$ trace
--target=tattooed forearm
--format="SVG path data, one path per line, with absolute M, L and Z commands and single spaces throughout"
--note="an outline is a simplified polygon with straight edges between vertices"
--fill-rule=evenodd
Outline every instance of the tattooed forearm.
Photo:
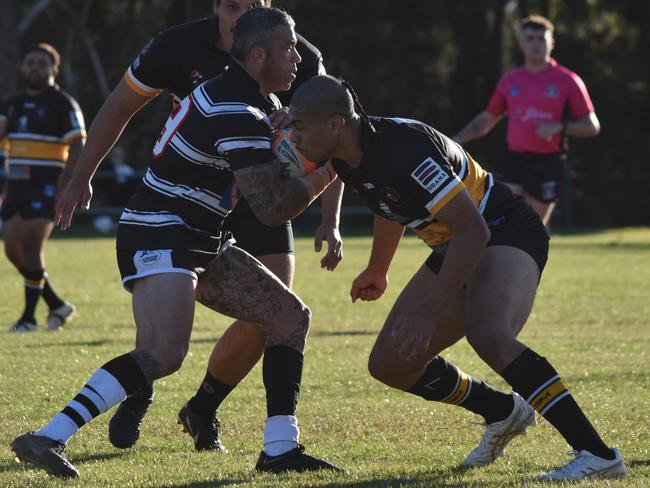
M 234 174 L 237 185 L 242 194 L 246 199 L 256 216 L 266 225 L 278 225 L 292 219 L 299 214 L 310 204 L 313 199 L 305 185 L 296 179 L 292 178 L 283 178 L 280 162 L 275 161 L 271 163 L 249 167 L 235 171 Z

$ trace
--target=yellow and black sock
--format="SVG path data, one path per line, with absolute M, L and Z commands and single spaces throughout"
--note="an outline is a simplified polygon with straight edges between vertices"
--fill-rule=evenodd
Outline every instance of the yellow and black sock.
M 435 356 L 427 366 L 424 373 L 417 383 L 407 391 L 428 400 L 442 402 L 460 406 L 482 416 L 487 424 L 503 420 L 509 416 L 514 406 L 512 395 L 501 392 L 484 382 L 471 377 L 440 356 Z
M 526 349 L 506 367 L 501 376 L 541 415 L 549 421 L 561 434 L 572 448 L 577 451 L 586 450 L 597 456 L 613 460 L 614 454 L 604 443 L 563 383 L 558 373 L 545 358 L 540 356 L 530 349 Z

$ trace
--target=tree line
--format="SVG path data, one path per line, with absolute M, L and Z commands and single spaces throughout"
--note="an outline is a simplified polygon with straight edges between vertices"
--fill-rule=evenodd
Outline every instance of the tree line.
M 328 72 L 351 81 L 368 113 L 409 117 L 422 120 L 451 135 L 485 107 L 499 76 L 522 62 L 512 30 L 518 19 L 532 12 L 548 16 L 556 24 L 554 57 L 584 78 L 603 128 L 597 139 L 570 139 L 570 198 L 565 198 L 561 218 L 568 224 L 587 226 L 647 225 L 650 221 L 650 192 L 645 190 L 650 180 L 650 139 L 644 136 L 650 125 L 650 29 L 650 3 L 640 0 L 412 0 L 400 2 L 388 0 L 274 0 L 274 5 L 287 9 L 296 19 L 298 31 L 322 51 Z M 0 4 L 0 100 L 21 89 L 17 68 L 22 49 L 35 42 L 51 42 L 61 51 L 63 63 L 59 84 L 79 100 L 88 123 L 146 41 L 165 27 L 210 14 L 211 0 L 3 0 Z M 169 100 L 159 97 L 134 118 L 121 141 L 128 149 L 134 166 L 144 167 L 152 142 L 169 110 Z M 487 168 L 504 148 L 505 134 L 503 121 L 488 137 L 468 144 L 468 148 Z

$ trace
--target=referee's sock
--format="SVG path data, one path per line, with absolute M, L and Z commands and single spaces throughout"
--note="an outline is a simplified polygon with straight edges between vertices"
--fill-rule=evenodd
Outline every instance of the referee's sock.
M 541 415 L 551 423 L 560 433 L 574 450 L 579 451 L 586 450 L 599 457 L 613 460 L 615 455 L 603 441 L 564 385 L 558 373 L 545 358 L 540 356 L 530 349 L 526 349 L 506 367 L 501 376 Z
M 20 272 L 24 278 L 25 303 L 25 307 L 22 315 L 19 321 L 25 321 L 33 323 L 36 323 L 35 316 L 35 311 L 38 301 L 42 294 L 43 288 L 45 282 L 44 275 L 45 273 L 43 269 L 20 269 Z
M 60 413 L 54 416 L 50 422 L 34 434 L 66 443 L 82 426 L 122 401 L 129 395 L 147 386 L 147 381 L 141 369 L 131 354 L 125 354 L 113 359 L 96 370 L 81 390 Z
M 482 416 L 487 424 L 503 420 L 511 414 L 514 407 L 513 395 L 501 392 L 484 382 L 476 379 L 466 374 L 457 367 L 440 356 L 435 356 L 427 366 L 423 375 L 408 392 L 419 396 L 427 400 L 441 402 L 460 406 Z

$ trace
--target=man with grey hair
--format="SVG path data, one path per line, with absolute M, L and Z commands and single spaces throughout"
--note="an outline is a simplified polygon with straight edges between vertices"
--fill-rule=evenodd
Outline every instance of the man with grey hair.
M 234 30 L 239 18 L 252 7 L 271 6 L 271 0 L 213 0 L 213 16 L 169 27 L 152 38 L 135 58 L 96 116 L 89 131 L 87 144 L 79 159 L 80 169 L 58 200 L 57 217 L 63 227 L 67 227 L 76 205 L 89 207 L 92 189 L 88 181 L 133 115 L 151 100 L 167 93 L 176 105 L 201 83 L 222 73 L 230 61 Z M 192 439 L 195 450 L 226 451 L 220 439 L 220 425 L 217 412 L 222 403 L 261 358 L 266 344 L 266 332 L 252 323 L 237 319 L 224 331 L 212 350 L 205 373 L 195 393 L 180 410 L 177 417 Z M 233 233 L 239 247 L 258 259 L 284 283 L 291 288 L 295 270 L 294 240 L 290 221 L 269 227 L 258 220 L 245 199 L 241 198 L 238 204 L 224 221 L 224 229 Z M 130 448 L 138 441 L 144 416 L 153 401 L 155 384 L 150 384 L 130 395 L 116 410 L 109 423 L 109 440 L 116 448 Z M 342 242 L 338 228 L 342 186 L 337 178 L 321 196 L 322 222 L 315 234 L 314 249 L 320 251 L 324 240 L 327 244 L 327 252 L 321 260 L 321 268 L 333 270 L 342 258 Z M 287 105 L 296 87 L 309 78 L 325 72 L 322 56 L 318 49 L 297 33 L 297 52 L 301 58 L 291 90 L 276 93 L 283 105 Z
M 283 179 L 283 168 L 272 153 L 270 113 L 280 106 L 273 92 L 289 89 L 301 58 L 297 52 L 293 19 L 279 9 L 259 8 L 242 15 L 234 34 L 237 54 L 224 74 L 196 87 L 169 118 L 153 150 L 151 163 L 141 184 L 120 217 L 117 238 L 117 257 L 124 287 L 131 293 L 138 338 L 137 348 L 104 364 L 94 373 L 76 397 L 42 429 L 17 437 L 11 445 L 18 459 L 35 464 L 55 476 L 76 477 L 79 471 L 64 457 L 66 442 L 86 423 L 124 400 L 129 394 L 179 370 L 188 349 L 196 300 L 221 313 L 257 324 L 267 335 L 263 367 L 268 417 L 264 430 L 264 446 L 256 466 L 256 471 L 283 472 L 341 468 L 304 453 L 295 414 L 302 375 L 303 353 L 311 316 L 309 309 L 292 291 L 251 255 L 233 245 L 232 239 L 221 231 L 222 223 L 238 200 L 235 184 L 260 220 L 269 226 L 297 216 L 336 178 L 331 167 L 324 166 L 297 178 Z

